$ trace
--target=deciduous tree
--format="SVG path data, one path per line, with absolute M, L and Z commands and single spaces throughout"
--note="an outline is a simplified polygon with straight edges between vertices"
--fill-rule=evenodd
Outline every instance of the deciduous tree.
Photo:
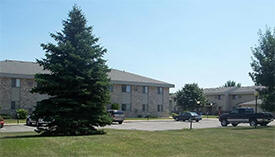
M 269 28 L 264 32 L 266 33 L 259 32 L 259 43 L 256 47 L 252 49 L 253 56 L 251 66 L 253 70 L 254 71 L 249 73 L 252 79 L 255 83 L 256 85 L 265 86 L 265 88 L 260 91 L 260 97 L 263 101 L 263 102 L 261 106 L 262 108 L 268 111 L 275 111 L 275 27 L 273 31 L 273 33 Z
M 240 83 L 236 83 L 235 81 L 232 81 L 230 80 L 226 82 L 223 87 L 241 87 L 241 84 Z
M 185 84 L 185 86 L 180 90 L 176 92 L 176 98 L 177 106 L 179 106 L 183 111 L 187 110 L 194 111 L 194 110 L 199 108 L 206 104 L 207 101 L 205 96 L 203 92 L 203 89 L 199 88 L 200 87 L 196 84 L 194 83 L 192 84 Z

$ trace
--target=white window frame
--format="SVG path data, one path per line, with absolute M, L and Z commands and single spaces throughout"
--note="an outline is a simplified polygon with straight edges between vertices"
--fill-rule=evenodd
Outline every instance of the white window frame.
M 148 86 L 143 86 L 143 93 L 148 93 Z
M 160 94 L 164 93 L 163 92 L 163 87 L 158 87 L 157 89 L 157 93 Z

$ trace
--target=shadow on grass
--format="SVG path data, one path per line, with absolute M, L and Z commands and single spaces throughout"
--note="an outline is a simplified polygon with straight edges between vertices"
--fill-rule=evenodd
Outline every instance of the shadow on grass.
M 99 132 L 93 134 L 77 135 L 46 135 L 35 133 L 37 134 L 31 135 L 20 135 L 10 136 L 6 136 L 0 137 L 0 139 L 13 139 L 28 138 L 45 138 L 54 137 L 52 138 L 59 137 L 74 137 L 89 136 L 101 135 L 105 135 L 107 133 L 103 130 L 99 130 Z
M 261 126 L 253 127 L 249 126 L 247 127 L 240 126 L 242 127 L 232 127 L 229 129 L 234 130 L 248 130 L 263 129 L 267 129 L 269 130 L 275 127 L 269 126 Z

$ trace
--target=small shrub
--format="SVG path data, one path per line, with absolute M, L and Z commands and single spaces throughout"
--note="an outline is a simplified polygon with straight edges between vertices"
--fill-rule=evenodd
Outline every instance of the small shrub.
M 151 114 L 147 115 L 143 118 L 149 118 L 147 119 L 152 118 L 159 118 L 155 115 L 149 115 Z
M 2 116 L 2 118 L 7 119 L 11 119 L 12 118 L 11 115 L 5 114 L 1 114 L 0 116 Z
M 111 109 L 115 110 L 119 110 L 120 106 L 119 104 L 115 103 L 114 102 L 111 106 Z
M 142 118 L 143 116 L 139 114 L 140 115 L 137 115 L 138 118 Z
M 1 115 L 0 117 L 0 121 L 3 121 L 4 119 Z
M 176 113 L 172 113 L 171 115 L 173 118 L 179 115 Z
M 18 109 L 16 110 L 17 116 L 17 118 L 20 119 L 26 119 L 28 114 L 27 110 L 23 109 Z

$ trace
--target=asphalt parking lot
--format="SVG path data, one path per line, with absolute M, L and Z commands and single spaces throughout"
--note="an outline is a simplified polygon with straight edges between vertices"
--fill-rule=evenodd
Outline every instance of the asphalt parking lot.
M 103 128 L 119 129 L 126 130 L 139 130 L 152 131 L 173 130 L 177 130 L 187 128 L 191 127 L 190 126 L 190 122 L 186 121 L 186 122 L 179 121 L 175 121 L 171 119 L 172 120 L 148 120 L 150 121 L 144 120 L 130 120 L 126 121 L 122 124 L 114 123 L 112 125 L 104 127 Z M 199 122 L 193 122 L 192 124 L 192 128 L 196 129 L 203 128 L 217 128 L 221 127 L 220 123 L 218 119 L 210 118 L 209 119 L 205 118 Z M 21 124 L 22 125 L 7 125 L 0 129 L 0 132 L 25 132 L 34 131 L 35 127 L 26 126 Z M 249 126 L 249 124 L 240 124 L 237 126 Z M 275 126 L 275 121 L 272 122 L 267 125 L 271 125 Z M 228 127 L 232 127 L 230 124 Z
M 176 130 L 190 128 L 190 122 L 186 121 L 184 122 L 180 121 L 168 120 L 151 120 L 149 121 L 126 121 L 125 123 L 121 124 L 116 124 L 114 123 L 113 125 L 104 127 L 105 128 L 119 129 L 132 130 L 138 130 L 155 131 L 172 130 Z M 213 118 L 209 118 L 209 119 L 206 118 L 198 122 L 193 122 L 192 124 L 192 128 L 196 129 L 203 128 L 217 128 L 222 127 L 219 122 L 218 119 Z M 248 126 L 250 125 L 245 123 L 243 124 L 244 123 L 237 125 L 239 126 Z M 274 121 L 268 124 L 269 125 L 274 125 L 275 127 L 275 123 Z M 228 125 L 228 127 L 233 127 L 230 125 Z

